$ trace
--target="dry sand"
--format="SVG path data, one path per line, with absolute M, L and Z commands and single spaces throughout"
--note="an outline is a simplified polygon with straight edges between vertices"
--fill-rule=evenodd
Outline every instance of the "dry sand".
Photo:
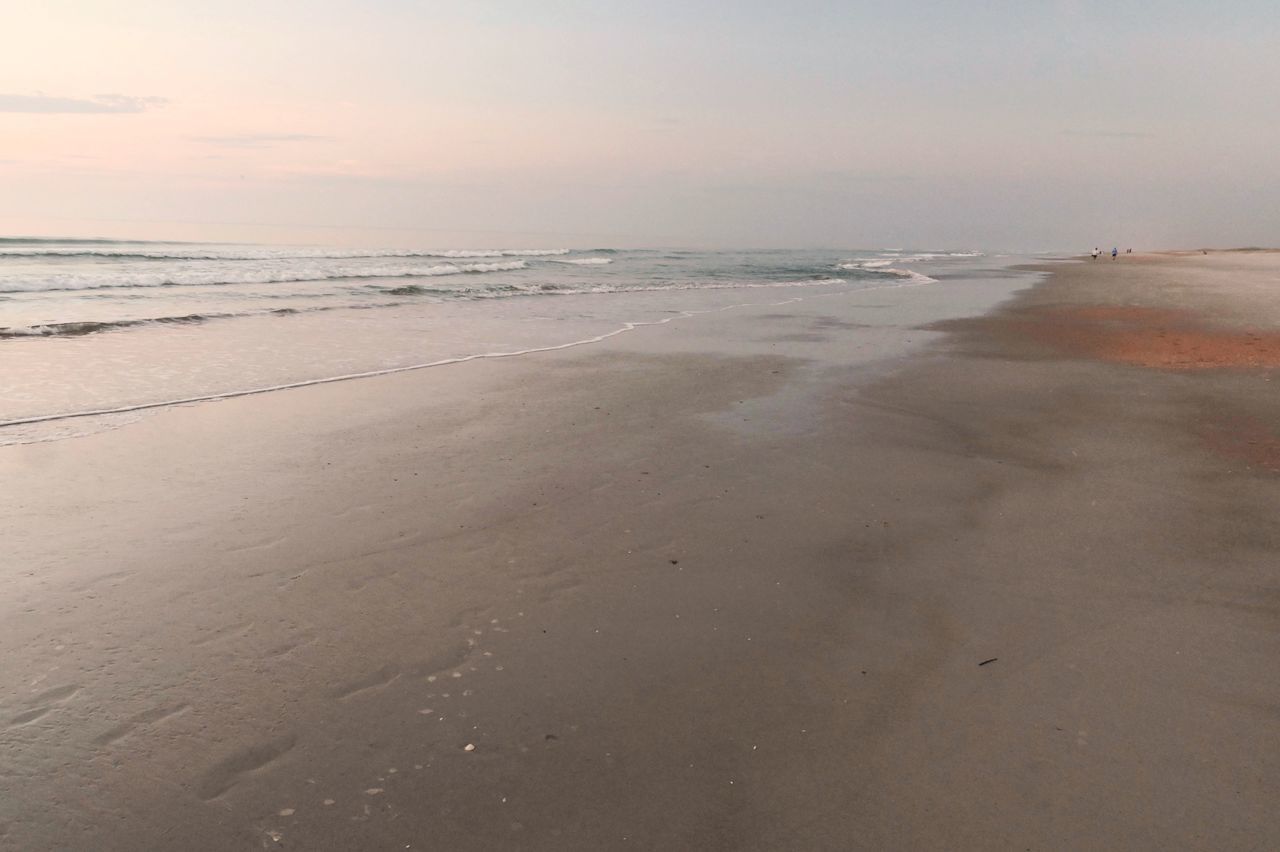
M 735 311 L 646 330 L 580 349 L 182 408 L 81 440 L 1 448 L 4 596 L 0 606 L 0 847 L 18 849 L 638 849 L 1275 848 L 1280 845 L 1280 407 L 1276 348 L 1280 255 L 1212 254 L 1057 265 L 1053 278 L 978 319 L 1017 284 L 968 282 Z

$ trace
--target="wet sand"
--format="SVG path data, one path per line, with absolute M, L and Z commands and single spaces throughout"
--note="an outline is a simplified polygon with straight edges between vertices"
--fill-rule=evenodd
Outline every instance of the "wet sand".
M 1222 253 L 1055 265 L 1053 277 L 988 313 L 1020 284 L 975 281 L 748 308 L 655 327 L 588 347 L 174 409 L 112 432 L 47 444 L 0 447 L 5 594 L 0 606 L 0 849 L 443 849 L 1272 848 L 1280 844 L 1280 677 L 1280 400 L 1276 340 L 1280 255 Z

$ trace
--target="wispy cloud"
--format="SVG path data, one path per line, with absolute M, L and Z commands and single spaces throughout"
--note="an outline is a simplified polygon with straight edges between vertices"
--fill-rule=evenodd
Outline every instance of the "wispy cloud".
M 187 137 L 192 141 L 212 145 L 237 148 L 254 148 L 269 147 L 279 143 L 320 141 L 332 138 L 327 136 L 306 134 L 242 134 L 211 136 L 199 136 Z
M 1152 138 L 1156 135 L 1150 132 L 1130 131 L 1106 131 L 1064 130 L 1061 134 L 1065 136 L 1082 137 L 1115 138 L 1126 138 L 1130 139 L 1143 138 Z
M 881 174 L 844 171 L 818 171 L 801 174 L 776 176 L 772 180 L 733 182 L 710 182 L 699 186 L 695 183 L 689 184 L 705 191 L 717 193 L 751 193 L 800 195 L 808 195 L 816 193 L 856 191 L 881 185 L 907 184 L 917 180 L 916 176 L 910 174 L 892 173 Z
M 116 94 L 101 94 L 86 98 L 60 97 L 41 94 L 30 95 L 0 94 L 0 113 L 80 114 L 129 113 L 140 113 L 168 102 L 165 98 L 132 96 Z

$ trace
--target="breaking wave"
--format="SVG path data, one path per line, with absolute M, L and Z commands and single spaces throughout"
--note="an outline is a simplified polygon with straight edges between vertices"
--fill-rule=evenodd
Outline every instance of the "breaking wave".
M 838 264 L 838 268 L 846 270 L 867 272 L 865 273 L 890 275 L 911 280 L 918 283 L 935 283 L 939 280 L 911 270 L 890 266 L 895 262 L 909 261 L 911 258 L 895 258 L 891 260 L 878 258 L 874 259 L 851 261 Z
M 165 244 L 165 248 L 149 248 L 157 244 L 123 244 L 104 241 L 65 241 L 49 242 L 0 240 L 0 257 L 27 258 L 94 258 L 124 260 L 171 260 L 175 261 L 208 260 L 224 261 L 410 258 L 431 258 L 454 259 L 515 257 L 553 257 L 570 254 L 572 249 L 380 250 L 273 247 L 260 248 L 201 246 L 186 248 L 181 244 Z
M 407 265 L 354 265 L 338 263 L 276 264 L 228 269 L 224 266 L 196 268 L 186 266 L 149 271 L 136 271 L 120 273 L 82 272 L 42 275 L 17 275 L 0 279 L 0 292 L 12 293 L 182 286 L 264 284 L 352 279 L 432 277 L 497 272 L 524 269 L 527 264 L 522 259 L 502 262 L 460 264 L 448 263 L 429 266 Z

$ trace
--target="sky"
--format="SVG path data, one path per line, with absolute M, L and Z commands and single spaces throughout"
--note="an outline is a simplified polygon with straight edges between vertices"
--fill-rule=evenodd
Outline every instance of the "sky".
M 11 5 L 0 30 L 0 234 L 436 247 L 655 246 L 758 247 L 911 247 L 1070 250 L 1113 244 L 1143 248 L 1280 244 L 1280 20 L 1272 0 L 1075 0 L 930 2 L 635 0 L 307 0 L 46 0 Z

